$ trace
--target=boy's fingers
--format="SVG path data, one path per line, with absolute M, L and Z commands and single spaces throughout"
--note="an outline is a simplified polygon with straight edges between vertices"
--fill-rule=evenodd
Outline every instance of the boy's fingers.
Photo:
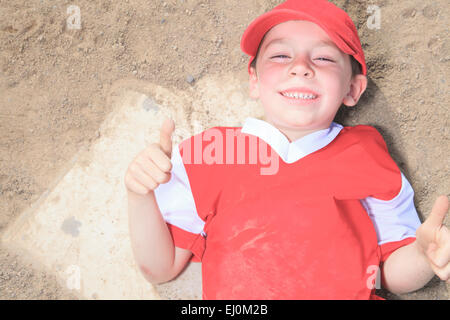
M 175 128 L 175 124 L 173 120 L 169 118 L 166 118 L 163 123 L 160 130 L 160 144 L 164 152 L 170 158 L 171 158 L 172 146 L 172 134 Z
M 450 232 L 445 226 L 441 226 L 443 227 L 439 231 L 439 245 L 433 242 L 429 246 L 427 253 L 428 257 L 435 266 L 441 268 L 447 265 L 450 261 Z
M 168 154 L 164 151 L 156 144 L 151 144 L 150 147 L 148 157 L 158 168 L 164 172 L 170 172 L 172 168 L 172 162 L 171 164 L 170 154 Z
M 441 267 L 436 266 L 432 261 L 430 264 L 431 268 L 433 271 L 440 279 L 448 282 L 450 279 L 450 263 L 447 263 L 445 266 Z
M 136 170 L 138 169 L 134 168 L 134 175 L 140 175 L 138 176 L 140 177 L 130 176 L 127 183 L 129 190 L 138 194 L 143 195 L 147 194 L 150 188 L 149 187 L 143 180 L 141 176 L 142 172 L 137 173 Z
M 141 157 L 143 158 L 140 158 L 138 164 L 144 173 L 150 177 L 156 182 L 159 184 L 166 182 L 167 182 L 167 177 L 171 176 L 170 175 L 170 170 L 166 172 L 162 171 L 162 169 L 157 166 L 157 164 L 153 163 L 155 162 L 145 157 Z M 166 157 L 165 155 L 162 156 Z

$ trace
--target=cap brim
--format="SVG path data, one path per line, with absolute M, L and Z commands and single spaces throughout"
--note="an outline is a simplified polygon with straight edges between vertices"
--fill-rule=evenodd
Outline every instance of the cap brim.
M 291 20 L 306 20 L 315 23 L 323 29 L 340 50 L 347 54 L 352 55 L 356 53 L 343 39 L 330 30 L 317 19 L 310 15 L 300 12 L 288 9 L 280 9 L 275 11 L 271 11 L 264 14 L 255 19 L 246 29 L 241 39 L 241 50 L 252 57 L 250 60 L 248 67 L 250 68 L 251 63 L 257 53 L 260 43 L 265 34 L 273 27 L 281 23 Z
M 353 54 L 356 52 L 339 38 L 317 19 L 305 13 L 300 12 L 288 9 L 279 9 L 281 10 L 271 11 L 260 16 L 251 23 L 244 32 L 244 33 L 241 39 L 241 47 L 242 51 L 249 55 L 256 55 L 260 42 L 265 34 L 274 26 L 290 20 L 307 20 L 317 24 L 325 31 L 333 42 L 344 52 L 348 54 Z

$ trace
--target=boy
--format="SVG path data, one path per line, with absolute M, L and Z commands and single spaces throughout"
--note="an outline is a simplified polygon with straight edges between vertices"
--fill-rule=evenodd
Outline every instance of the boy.
M 390 157 L 381 135 L 371 126 L 344 127 L 332 121 L 341 103 L 349 107 L 357 103 L 367 84 L 364 56 L 354 24 L 345 12 L 325 0 L 288 0 L 253 21 L 244 33 L 241 44 L 242 50 L 251 56 L 248 69 L 250 74 L 250 97 L 260 100 L 265 112 L 264 120 L 247 118 L 242 128 L 214 127 L 185 140 L 172 150 L 171 134 L 175 128 L 172 121 L 164 121 L 160 142 L 141 152 L 130 165 L 125 178 L 129 199 L 130 233 L 135 257 L 145 277 L 153 283 L 164 282 L 174 278 L 191 258 L 202 263 L 203 299 L 376 299 L 374 281 L 380 271 L 383 286 L 395 294 L 420 289 L 436 274 L 443 280 L 449 281 L 450 234 L 442 224 L 448 207 L 447 197 L 438 198 L 428 219 L 421 225 L 413 203 L 413 189 Z M 276 161 L 276 170 L 264 171 L 266 150 L 270 151 L 270 161 Z

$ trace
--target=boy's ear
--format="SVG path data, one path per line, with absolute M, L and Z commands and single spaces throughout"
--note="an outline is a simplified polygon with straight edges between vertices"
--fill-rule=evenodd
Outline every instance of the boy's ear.
M 367 86 L 367 78 L 366 76 L 362 74 L 358 74 L 353 77 L 350 84 L 350 88 L 347 94 L 344 98 L 342 102 L 344 104 L 348 107 L 352 107 L 356 105 L 364 91 L 366 90 Z
M 249 82 L 249 95 L 252 99 L 256 99 L 255 100 L 259 98 L 259 91 L 258 80 L 255 68 L 251 67 L 250 69 Z

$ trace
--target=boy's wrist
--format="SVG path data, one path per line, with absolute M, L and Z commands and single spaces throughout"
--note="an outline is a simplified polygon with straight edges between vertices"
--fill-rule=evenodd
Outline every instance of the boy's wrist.
M 148 193 L 144 194 L 139 194 L 129 190 L 128 188 L 127 191 L 127 195 L 129 200 L 136 201 L 141 201 L 150 199 L 154 192 L 151 189 Z
M 417 240 L 417 238 L 415 241 L 410 244 L 415 248 L 415 249 L 419 255 L 426 257 L 426 256 L 425 252 L 423 248 Z
M 415 248 L 415 249 L 419 258 L 417 261 L 417 262 L 421 261 L 425 261 L 426 262 L 425 264 L 427 267 L 428 273 L 432 276 L 430 277 L 434 276 L 434 272 L 431 268 L 430 262 L 429 258 L 428 258 L 424 248 L 420 244 L 417 240 L 410 244 Z

